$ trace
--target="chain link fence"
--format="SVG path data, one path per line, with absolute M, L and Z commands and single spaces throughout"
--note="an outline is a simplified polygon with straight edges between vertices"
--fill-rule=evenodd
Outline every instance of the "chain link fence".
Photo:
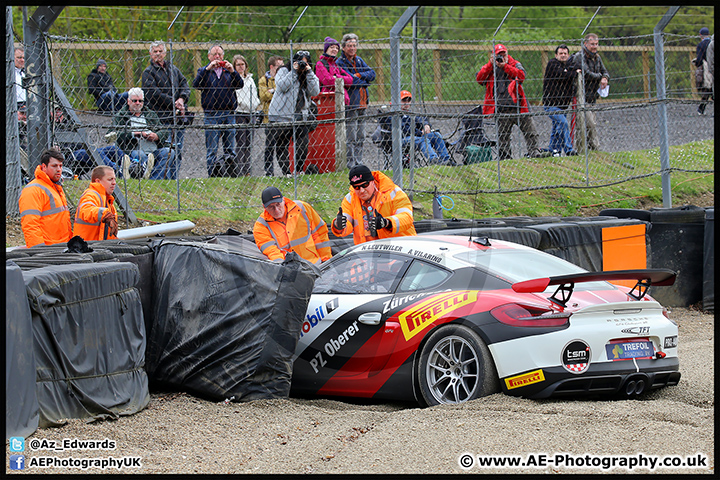
M 311 93 L 318 106 L 317 118 L 294 116 L 296 96 L 282 94 L 287 103 L 275 102 L 275 118 L 236 111 L 237 97 L 230 68 L 205 69 L 217 57 L 211 56 L 215 43 L 165 42 L 166 60 L 178 68 L 187 84 L 185 111 L 179 111 L 172 101 L 166 110 L 158 111 L 162 141 L 150 146 L 154 138 L 127 138 L 132 132 L 150 130 L 133 121 L 125 94 L 133 87 L 143 88 L 146 108 L 153 100 L 143 73 L 151 64 L 151 43 L 127 42 L 46 36 L 52 81 L 45 94 L 48 124 L 52 142 L 62 147 L 74 176 L 64 182 L 71 203 L 81 195 L 94 162 L 86 150 L 94 150 L 123 177 L 118 186 L 134 212 L 157 212 L 249 208 L 257 211 L 261 190 L 282 178 L 294 191 L 285 194 L 314 202 L 339 202 L 339 198 L 327 198 L 328 185 L 347 185 L 347 114 L 342 95 L 324 85 L 320 94 Z M 599 38 L 599 52 L 610 75 L 610 94 L 593 104 L 572 106 L 567 113 L 575 140 L 585 135 L 581 114 L 590 110 L 597 117 L 600 147 L 596 150 L 581 149 L 578 155 L 527 159 L 527 146 L 520 130 L 512 127 L 509 159 L 498 159 L 498 115 L 482 116 L 476 108 L 482 104 L 486 89 L 476 81 L 476 74 L 489 58 L 495 42 L 467 42 L 401 38 L 401 88 L 413 92 L 413 101 L 407 114 L 425 117 L 441 137 L 455 166 L 441 165 L 421 144 L 404 153 L 404 190 L 417 193 L 432 192 L 439 183 L 450 186 L 444 193 L 506 192 L 558 187 L 595 187 L 663 173 L 659 163 L 660 126 L 652 35 L 622 38 Z M 670 154 L 670 170 L 714 172 L 714 105 L 711 101 L 703 117 L 695 112 L 701 100 L 694 81 L 695 36 L 664 35 L 664 57 L 669 141 L 670 147 L 698 143 L 691 156 Z M 358 54 L 376 74 L 368 90 L 369 104 L 365 111 L 361 161 L 372 169 L 392 168 L 388 129 L 381 128 L 390 113 L 391 72 L 389 39 L 360 39 Z M 513 117 L 532 119 L 541 149 L 549 146 L 551 122 L 542 105 L 544 71 L 558 44 L 568 44 L 571 55 L 581 49 L 581 39 L 526 42 L 503 41 L 510 56 L 521 62 L 527 76 L 522 84 L 530 111 Z M 259 97 L 259 83 L 269 70 L 268 61 L 277 55 L 289 66 L 295 53 L 306 51 L 315 74 L 324 43 L 274 44 L 220 42 L 223 60 L 233 63 L 234 55 L 242 54 Z M 155 155 L 155 172 L 123 175 L 123 154 L 145 163 L 148 155 L 132 154 L 134 149 Z M 116 93 L 97 98 L 87 80 L 104 63 Z M 489 143 L 475 144 L 473 127 L 480 121 Z M 563 168 L 561 179 L 544 174 L 548 161 Z M 182 81 L 162 93 L 176 99 L 183 87 Z M 22 170 L 27 179 L 33 164 L 26 154 Z M 27 139 L 19 122 L 21 151 L 27 152 Z M 8 182 L 8 192 L 20 190 Z M 250 109 L 263 108 L 253 102 Z

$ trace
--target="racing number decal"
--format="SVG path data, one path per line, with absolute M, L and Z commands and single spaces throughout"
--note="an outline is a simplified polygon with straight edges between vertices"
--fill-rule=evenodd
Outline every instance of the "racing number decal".
M 398 318 L 405 339 L 409 340 L 437 320 L 447 314 L 457 309 L 466 305 L 477 301 L 478 291 L 454 291 L 436 295 L 425 300 L 415 305 L 409 310 L 400 314 Z

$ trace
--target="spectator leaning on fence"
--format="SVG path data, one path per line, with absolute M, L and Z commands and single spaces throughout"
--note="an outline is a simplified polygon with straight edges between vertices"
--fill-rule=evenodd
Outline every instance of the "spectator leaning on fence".
M 224 60 L 224 48 L 220 45 L 214 45 L 208 51 L 209 63 L 199 69 L 193 83 L 193 87 L 201 91 L 201 103 L 204 113 L 204 125 L 231 125 L 235 123 L 235 111 L 237 104 L 235 90 L 244 86 L 243 78 L 235 70 L 231 63 Z M 207 166 L 208 176 L 218 176 L 218 168 L 223 162 L 218 162 L 217 154 L 220 139 L 222 139 L 224 154 L 226 158 L 233 158 L 235 154 L 234 149 L 234 129 L 217 130 L 213 129 L 206 129 L 205 134 L 207 157 Z
M 248 70 L 247 59 L 242 55 L 238 54 L 233 57 L 233 66 L 243 79 L 244 84 L 242 88 L 236 90 L 237 103 L 236 114 L 236 123 L 247 126 L 249 128 L 237 128 L 235 137 L 236 143 L 236 153 L 235 164 L 238 170 L 231 176 L 249 175 L 251 170 L 251 152 L 254 129 L 250 128 L 252 122 L 260 105 L 257 88 L 252 75 Z
M 258 218 L 254 225 L 253 232 L 254 239 L 261 252 L 273 261 L 282 261 L 289 251 L 293 251 L 306 260 L 316 265 L 331 258 L 331 250 L 326 223 L 310 205 L 304 202 L 283 197 L 279 189 L 272 186 L 263 190 L 261 198 L 263 203 L 264 211 Z
M 712 93 L 714 97 L 714 33 L 711 37 L 711 40 L 708 46 L 706 53 L 706 57 L 708 64 L 708 72 L 709 72 L 712 89 Z
M 417 235 L 415 230 L 412 205 L 408 197 L 402 189 L 394 184 L 392 180 L 380 171 L 371 171 L 366 165 L 358 165 L 349 170 L 350 190 L 343 200 L 337 216 L 331 223 L 332 232 L 339 237 L 343 237 L 353 233 L 354 244 L 360 244 L 374 239 Z
M 41 155 L 40 162 L 35 171 L 35 178 L 23 188 L 19 200 L 19 210 L 21 218 L 21 225 L 27 248 L 43 243 L 48 245 L 67 242 L 72 236 L 72 230 L 71 219 L 66 197 L 61 183 L 64 158 L 63 154 L 55 148 L 43 150 Z
M 549 152 L 543 151 L 539 148 L 538 135 L 531 116 L 525 115 L 520 115 L 529 113 L 529 109 L 522 85 L 526 75 L 525 71 L 521 63 L 508 54 L 507 48 L 501 44 L 496 44 L 488 62 L 481 68 L 475 77 L 478 83 L 486 86 L 483 108 L 483 115 L 490 115 L 496 112 L 503 115 L 497 117 L 498 137 L 498 158 L 502 160 L 511 158 L 511 149 L 510 144 L 513 125 L 517 124 L 524 136 L 527 149 L 527 156 L 531 158 L 545 157 L 550 156 Z
M 104 112 L 116 112 L 126 103 L 127 97 L 127 93 L 119 94 L 113 83 L 112 77 L 107 72 L 107 64 L 105 60 L 99 59 L 96 64 L 96 66 L 90 73 L 87 78 L 88 89 L 90 94 L 94 97 L 98 109 Z
M 186 108 L 190 93 L 190 89 L 187 79 L 176 66 L 171 64 L 166 58 L 167 50 L 163 41 L 154 41 L 149 48 L 150 62 L 142 74 L 142 88 L 145 95 L 146 107 L 156 112 L 162 124 L 170 126 L 172 144 L 174 145 L 178 169 L 182 160 L 182 151 L 185 131 L 182 127 L 188 119 Z M 176 112 L 173 118 L 173 108 Z M 180 128 L 173 128 L 176 124 Z
M 294 53 L 291 67 L 284 65 L 279 68 L 276 75 L 276 90 L 270 103 L 268 116 L 271 126 L 267 133 L 271 136 L 271 140 L 278 149 L 278 161 L 283 173 L 288 176 L 292 174 L 289 161 L 289 146 L 293 138 L 293 129 L 295 142 L 295 172 L 304 172 L 303 167 L 308 151 L 309 133 L 314 127 L 306 125 L 284 126 L 276 126 L 272 123 L 283 122 L 291 122 L 295 119 L 301 121 L 309 118 L 309 113 L 311 105 L 311 97 L 319 95 L 320 90 L 319 81 L 312 69 L 309 51 L 301 51 Z
M 705 115 L 705 110 L 709 100 L 712 96 L 713 92 L 713 76 L 710 70 L 707 60 L 707 49 L 711 41 L 709 34 L 709 30 L 706 26 L 699 30 L 700 41 L 696 48 L 696 57 L 692 62 L 696 68 L 696 87 L 701 98 L 701 102 L 697 108 L 698 115 Z
M 268 61 L 268 69 L 258 82 L 259 96 L 264 114 L 263 123 L 268 123 L 268 113 L 271 100 L 275 91 L 275 76 L 278 68 L 284 64 L 284 60 L 278 56 L 272 56 Z M 268 129 L 265 129 L 265 140 L 264 163 L 265 176 L 274 176 L 274 170 L 273 161 L 275 156 L 280 161 L 279 148 L 272 139 Z
M 340 47 L 338 42 L 334 39 L 326 36 L 324 44 L 324 52 L 321 56 L 316 64 L 316 73 L 320 83 L 321 88 L 321 92 L 335 92 L 335 78 L 342 78 L 345 88 L 343 92 L 345 105 L 349 105 L 349 95 L 347 89 L 353 82 L 353 76 L 338 66 L 336 62 Z
M 349 169 L 362 163 L 365 132 L 364 128 L 365 124 L 364 114 L 368 104 L 368 85 L 375 80 L 375 71 L 365 63 L 361 57 L 357 55 L 358 37 L 354 32 L 343 35 L 341 42 L 342 54 L 337 60 L 337 65 L 353 77 L 352 85 L 345 88 L 349 95 L 349 104 L 345 112 L 346 124 L 347 152 L 347 165 Z
M 582 50 L 576 53 L 571 57 L 570 61 L 575 69 L 582 69 L 585 87 L 584 89 L 585 103 L 588 105 L 594 105 L 600 95 L 598 90 L 607 88 L 609 81 L 609 74 L 603 63 L 602 59 L 597 52 L 599 44 L 599 38 L 595 33 L 590 33 L 585 36 L 583 43 Z M 587 148 L 591 150 L 599 150 L 599 140 L 596 115 L 593 111 L 585 111 L 585 123 L 587 131 Z M 580 136 L 576 134 L 576 151 Z
M 14 59 L 15 89 L 17 105 L 18 109 L 26 104 L 26 91 L 23 85 L 23 80 L 25 76 L 25 63 L 24 48 L 20 47 L 16 47 L 14 50 Z
M 113 125 L 117 132 L 117 145 L 124 152 L 129 155 L 130 164 L 124 159 L 122 168 L 123 176 L 135 178 L 166 179 L 175 179 L 177 174 L 174 152 L 165 146 L 170 132 L 162 125 L 157 114 L 144 105 L 144 94 L 142 88 L 134 87 L 128 91 L 128 103 L 113 117 Z
M 558 156 L 564 151 L 568 156 L 577 154 L 573 147 L 570 135 L 569 124 L 566 115 L 566 111 L 575 95 L 575 88 L 578 70 L 568 64 L 569 52 L 567 45 L 562 44 L 555 48 L 555 58 L 548 60 L 543 81 L 543 100 L 544 110 L 550 113 L 549 117 L 552 123 L 552 127 L 548 151 Z
M 108 166 L 98 166 L 93 169 L 91 176 L 91 182 L 80 198 L 76 212 L 73 235 L 82 237 L 85 241 L 113 239 L 117 238 L 118 228 L 117 214 L 113 194 L 116 184 L 116 177 L 112 168 Z

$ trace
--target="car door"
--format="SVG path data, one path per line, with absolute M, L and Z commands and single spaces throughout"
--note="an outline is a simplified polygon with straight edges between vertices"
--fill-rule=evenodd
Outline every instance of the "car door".
M 361 379 L 367 377 L 383 333 L 387 307 L 399 282 L 411 261 L 409 257 L 392 252 L 380 251 L 362 251 L 335 258 L 323 266 L 323 272 L 316 282 L 308 307 L 296 351 L 293 375 L 293 390 L 334 395 L 347 395 L 370 396 Z

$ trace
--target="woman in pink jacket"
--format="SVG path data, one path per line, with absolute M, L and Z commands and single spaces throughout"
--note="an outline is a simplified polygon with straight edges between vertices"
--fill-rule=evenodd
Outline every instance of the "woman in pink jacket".
M 326 37 L 324 44 L 324 52 L 316 64 L 315 72 L 320 82 L 321 92 L 335 92 L 335 78 L 339 77 L 343 79 L 346 88 L 352 84 L 353 78 L 349 73 L 336 65 L 336 61 L 340 48 L 339 42 L 331 37 Z M 344 99 L 345 105 L 349 105 L 349 95 L 346 89 L 344 91 Z

